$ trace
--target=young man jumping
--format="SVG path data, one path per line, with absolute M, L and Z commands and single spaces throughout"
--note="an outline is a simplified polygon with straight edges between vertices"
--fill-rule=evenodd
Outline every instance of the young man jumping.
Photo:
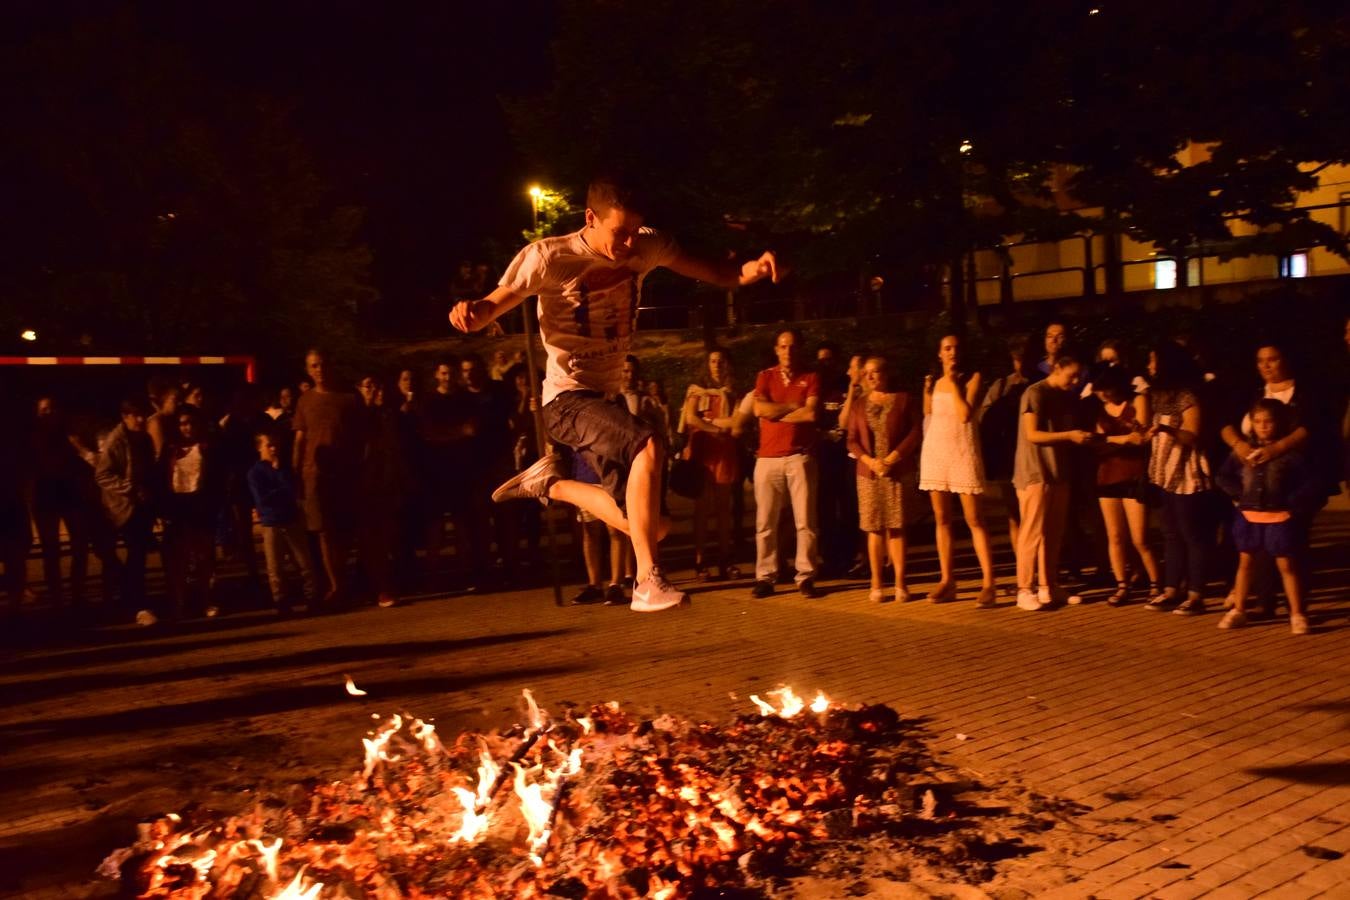
M 629 354 L 645 276 L 654 268 L 665 267 L 681 275 L 729 289 L 781 275 L 772 251 L 741 265 L 703 260 L 683 252 L 669 235 L 643 226 L 645 206 L 629 185 L 604 176 L 589 185 L 584 228 L 572 234 L 541 239 L 520 250 L 494 291 L 484 299 L 456 303 L 449 316 L 452 326 L 466 332 L 481 330 L 534 294 L 538 296 L 540 328 L 547 358 L 542 400 L 545 425 L 552 440 L 579 452 L 602 478 L 598 486 L 564 478 L 560 455 L 550 454 L 499 487 L 492 496 L 496 502 L 525 498 L 546 498 L 576 505 L 630 536 L 638 568 L 630 609 L 641 612 L 659 611 L 689 603 L 688 594 L 673 587 L 660 570 L 656 547 L 661 536 L 660 481 L 666 450 L 651 426 L 630 413 L 619 393 L 624 358 Z

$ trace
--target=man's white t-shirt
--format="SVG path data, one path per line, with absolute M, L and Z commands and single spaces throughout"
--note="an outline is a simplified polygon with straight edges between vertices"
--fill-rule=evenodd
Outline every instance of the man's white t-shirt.
M 542 400 L 546 405 L 562 392 L 587 389 L 613 396 L 620 388 L 624 357 L 628 354 L 640 304 L 642 282 L 649 270 L 668 264 L 678 251 L 672 237 L 644 226 L 635 237 L 632 254 L 621 261 L 610 260 L 591 249 L 582 238 L 584 231 L 538 240 L 519 251 L 498 284 L 521 296 L 539 296 L 539 321 L 547 358 Z

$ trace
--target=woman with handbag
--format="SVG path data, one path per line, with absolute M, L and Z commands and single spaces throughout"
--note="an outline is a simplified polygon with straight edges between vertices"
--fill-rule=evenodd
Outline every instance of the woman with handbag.
M 694 541 L 696 575 L 700 581 L 713 580 L 705 555 L 706 539 L 710 523 L 716 528 L 719 554 L 717 580 L 737 579 L 741 573 L 731 562 L 731 489 L 740 482 L 737 438 L 738 432 L 730 361 L 725 351 L 715 347 L 707 353 L 704 376 L 688 388 L 678 429 L 687 433 L 688 439 L 683 456 L 672 475 L 672 487 L 679 493 L 682 487 L 695 498 Z

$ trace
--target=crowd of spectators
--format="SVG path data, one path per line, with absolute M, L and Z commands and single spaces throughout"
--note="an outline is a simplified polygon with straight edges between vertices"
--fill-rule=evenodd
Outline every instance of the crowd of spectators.
M 999 606 L 993 534 L 1006 527 L 1016 564 L 1015 584 L 1003 587 L 1020 610 L 1037 611 L 1078 603 L 1093 590 L 1114 607 L 1137 601 L 1150 610 L 1197 616 L 1224 594 L 1223 629 L 1271 614 L 1282 589 L 1295 633 L 1307 632 L 1308 541 L 1312 519 L 1347 475 L 1350 426 L 1343 389 L 1300 378 L 1295 351 L 1270 340 L 1253 350 L 1253 389 L 1217 378 L 1186 336 L 1159 341 L 1134 369 L 1123 343 L 1108 340 L 1089 355 L 1068 346 L 1065 326 L 1055 321 L 1040 335 L 1009 338 L 1006 369 L 981 373 L 968 363 L 960 336 L 947 335 L 933 349 L 932 372 L 909 391 L 883 356 L 824 343 L 812 349 L 790 327 L 775 336 L 773 364 L 740 383 L 728 352 L 714 347 L 677 407 L 629 356 L 618 398 L 672 447 L 668 489 L 693 500 L 693 566 L 698 581 L 738 581 L 747 558 L 745 497 L 754 497 L 752 597 L 769 598 L 789 572 L 801 595 L 818 598 L 825 577 L 867 577 L 873 602 L 909 601 L 907 545 L 931 526 L 940 573 L 931 602 L 958 600 L 957 507 L 981 577 L 971 599 L 980 607 Z M 300 603 L 313 612 L 366 601 L 389 607 L 414 590 L 496 590 L 540 563 L 541 507 L 532 500 L 493 505 L 491 489 L 537 459 L 539 443 L 527 369 L 520 358 L 445 357 L 430 372 L 360 373 L 351 390 L 335 378 L 333 361 L 316 349 L 305 356 L 305 379 L 270 393 L 246 384 L 221 406 L 200 385 L 156 376 L 145 394 L 123 400 L 118 424 L 87 447 L 51 395 L 35 400 L 25 441 L 6 442 L 0 542 L 11 609 L 33 592 L 23 576 L 35 532 L 48 607 L 144 625 L 215 614 L 242 595 L 218 590 L 218 561 L 229 559 L 253 593 L 288 614 Z M 633 574 L 632 550 L 624 533 L 578 514 L 575 535 L 586 577 L 573 602 L 625 605 Z M 86 608 L 90 553 L 102 564 L 102 604 Z M 159 554 L 165 590 L 146 591 L 147 557 Z M 599 482 L 577 457 L 572 477 Z M 1155 513 L 1163 541 L 1151 540 Z
M 999 605 L 989 513 L 1001 505 L 1016 563 L 1015 607 L 1034 612 L 1082 602 L 1087 589 L 1098 588 L 1112 607 L 1139 600 L 1146 609 L 1193 617 L 1209 610 L 1223 584 L 1224 630 L 1246 625 L 1255 598 L 1261 615 L 1275 615 L 1277 590 L 1282 586 L 1294 634 L 1307 633 L 1308 544 L 1312 519 L 1350 474 L 1350 415 L 1343 387 L 1299 377 L 1295 351 L 1270 339 L 1253 348 L 1254 387 L 1224 383 L 1185 334 L 1156 342 L 1138 370 L 1130 366 L 1123 343 L 1110 339 L 1088 355 L 1068 346 L 1065 324 L 1052 321 L 1041 336 L 1040 354 L 1026 335 L 1008 339 L 1009 369 L 987 375 L 968 365 L 959 335 L 945 335 L 934 349 L 933 370 L 912 393 L 892 378 L 886 358 L 863 351 L 853 355 L 846 374 L 838 373 L 839 348 L 822 343 L 812 366 L 799 333 L 787 328 L 775 337 L 777 364 L 757 373 L 752 389 L 740 395 L 725 352 L 708 353 L 706 374 L 689 387 L 679 426 L 690 435 L 679 463 L 701 469 L 693 482 L 696 574 L 706 580 L 734 577 L 732 533 L 741 514 L 730 509 L 744 472 L 753 472 L 756 541 L 753 598 L 770 597 L 785 566 L 784 544 L 795 543 L 794 580 L 804 597 L 818 597 L 817 574 L 869 576 L 873 602 L 908 601 L 906 541 L 930 512 L 941 576 L 928 601 L 956 600 L 954 512 L 958 500 L 981 576 L 974 603 L 987 609 Z M 705 553 L 710 526 L 717 533 L 718 567 L 714 574 Z M 1148 527 L 1155 511 L 1162 528 L 1162 553 L 1156 553 Z M 840 466 L 853 469 L 854 491 L 841 489 Z

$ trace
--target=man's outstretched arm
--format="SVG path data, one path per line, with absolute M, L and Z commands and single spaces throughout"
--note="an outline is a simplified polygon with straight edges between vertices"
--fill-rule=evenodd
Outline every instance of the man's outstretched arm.
M 666 267 L 680 275 L 728 289 L 748 285 L 767 278 L 777 284 L 786 272 L 780 269 L 775 254 L 768 250 L 756 259 L 740 264 L 730 261 L 710 261 L 687 253 L 681 249 L 676 251 L 676 255 L 666 263 Z
M 520 304 L 526 298 L 508 288 L 499 286 L 483 299 L 457 302 L 449 313 L 449 320 L 453 327 L 466 333 L 481 330 L 494 321 Z

